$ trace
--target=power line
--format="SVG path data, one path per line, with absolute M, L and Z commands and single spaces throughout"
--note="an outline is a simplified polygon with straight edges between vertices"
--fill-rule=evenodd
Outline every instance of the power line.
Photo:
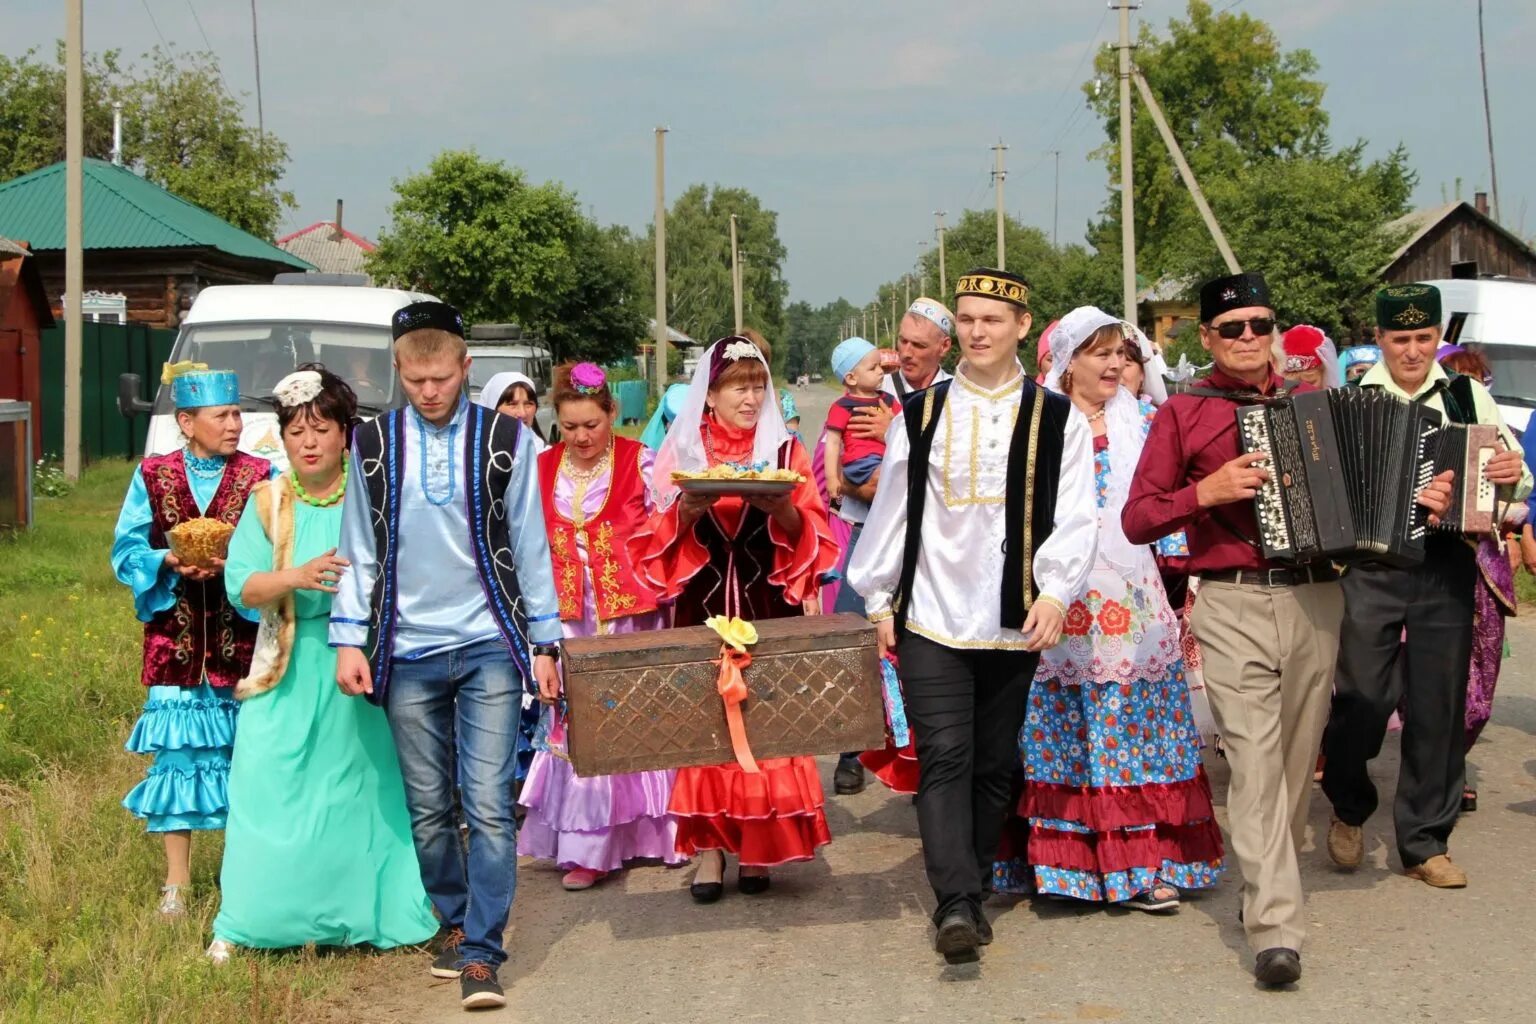
M 213 47 L 209 38 L 201 23 L 200 19 L 191 0 L 186 0 L 187 6 L 191 14 L 195 24 L 204 42 L 205 46 L 209 52 L 213 52 Z
M 170 45 L 163 34 L 153 13 L 149 5 L 148 0 L 141 0 L 142 5 L 151 22 L 153 28 L 163 47 L 169 49 Z

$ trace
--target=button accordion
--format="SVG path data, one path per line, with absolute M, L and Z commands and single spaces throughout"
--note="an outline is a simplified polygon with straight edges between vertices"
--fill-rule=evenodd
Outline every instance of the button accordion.
M 1265 456 L 1258 466 L 1270 474 L 1254 498 L 1261 547 L 1266 558 L 1302 564 L 1319 559 L 1380 562 L 1405 567 L 1422 563 L 1430 530 L 1488 534 L 1495 528 L 1495 487 L 1484 478 L 1483 469 L 1501 445 L 1496 425 L 1447 423 L 1439 412 L 1377 388 L 1351 388 L 1299 393 L 1262 404 L 1240 406 L 1236 413 L 1241 451 Z M 1451 507 L 1436 526 L 1429 525 L 1429 512 L 1416 501 L 1421 490 L 1446 469 L 1455 471 Z

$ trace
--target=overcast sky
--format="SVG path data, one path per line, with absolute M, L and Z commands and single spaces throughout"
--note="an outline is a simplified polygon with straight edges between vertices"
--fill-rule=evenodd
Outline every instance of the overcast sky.
M 667 124 L 667 198 L 698 182 L 744 186 L 778 212 L 792 298 L 821 303 L 841 295 L 857 302 L 913 264 L 921 241 L 933 239 L 934 209 L 992 208 L 990 145 L 1008 143 L 1007 207 L 1026 222 L 1052 229 L 1053 161 L 1045 151 L 1060 149 L 1060 237 L 1078 241 L 1104 199 L 1107 175 L 1089 155 L 1105 138 L 1079 93 L 1095 48 L 1115 36 L 1116 19 L 1103 0 L 972 0 L 966 4 L 888 0 L 258 0 L 265 124 L 291 147 L 287 181 L 300 206 L 287 215 L 287 231 L 333 215 L 336 197 L 346 198 L 346 226 L 374 238 L 387 221 L 392 179 L 420 170 L 443 148 L 471 147 L 573 188 L 598 219 L 644 230 L 653 206 L 653 127 Z M 1319 58 L 1336 142 L 1367 138 L 1375 155 L 1406 142 L 1421 179 L 1416 202 L 1438 205 L 1462 178 L 1466 198 L 1489 181 L 1477 55 L 1476 0 L 1237 0 L 1237 7 L 1272 23 L 1286 48 L 1307 47 Z M 1536 5 L 1527 0 L 1486 0 L 1489 69 L 1504 221 L 1529 237 L 1536 226 L 1536 138 L 1527 105 L 1536 93 Z M 86 46 L 138 54 L 161 41 L 217 53 L 228 84 L 256 111 L 248 0 L 86 0 Z M 63 4 L 5 0 L 0 52 L 13 55 L 63 36 Z M 1186 9 L 1182 0 L 1146 0 L 1137 16 L 1160 26 Z

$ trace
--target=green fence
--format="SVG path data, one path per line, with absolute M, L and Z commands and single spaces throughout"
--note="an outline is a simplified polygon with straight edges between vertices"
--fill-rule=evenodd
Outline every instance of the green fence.
M 122 373 L 138 373 L 142 382 L 141 397 L 147 401 L 153 400 L 163 364 L 169 357 L 177 332 L 140 325 L 85 322 L 83 326 L 82 439 L 85 462 L 104 457 L 137 457 L 143 451 L 149 419 L 145 414 L 128 419 L 119 413 L 116 402 L 118 379 Z M 62 454 L 64 434 L 64 328 L 60 326 L 41 331 L 42 352 L 41 369 L 42 440 L 44 454 L 51 456 Z

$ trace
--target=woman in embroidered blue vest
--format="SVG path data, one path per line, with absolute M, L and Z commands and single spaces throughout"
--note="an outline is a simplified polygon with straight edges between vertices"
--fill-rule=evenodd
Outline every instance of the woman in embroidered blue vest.
M 234 946 L 258 948 L 369 944 L 380 949 L 426 942 L 438 928 L 422 886 L 394 743 L 382 709 L 346 698 L 334 685 L 336 656 L 327 643 L 331 595 L 348 567 L 336 554 L 346 482 L 344 455 L 356 415 L 357 399 L 346 381 L 312 363 L 287 377 L 275 387 L 276 411 L 291 472 L 257 486 L 230 544 L 223 586 L 235 608 L 264 615 L 251 671 L 234 689 L 242 708 L 229 781 L 230 806 L 221 879 L 222 903 L 207 956 L 216 963 L 226 962 Z
M 512 788 L 524 688 L 536 685 L 552 697 L 559 692 L 557 661 L 562 634 L 530 433 L 518 420 L 468 402 L 463 393 L 470 363 L 460 313 L 446 304 L 426 300 L 403 307 L 394 316 L 395 363 L 410 406 L 361 424 L 355 432 L 339 554 L 350 563 L 333 602 L 329 642 L 338 649 L 337 681 L 344 691 L 385 707 L 398 752 L 424 885 L 444 925 L 431 975 L 461 979 L 461 1002 L 467 1009 L 505 1005 L 496 970 L 507 958 L 501 941 L 516 883 L 516 832 Z M 454 812 L 457 787 L 470 834 L 466 857 Z
M 256 627 L 228 604 L 221 579 L 223 560 L 214 558 L 201 567 L 183 562 L 169 550 L 168 533 L 179 524 L 202 517 L 232 526 L 238 521 L 251 489 L 270 474 L 269 462 L 237 451 L 242 425 L 237 375 L 190 362 L 167 366 L 161 382 L 169 384 L 186 447 L 168 455 L 145 458 L 133 476 L 117 525 L 111 558 L 116 577 L 133 591 L 137 616 L 145 625 L 142 682 L 148 689 L 146 705 L 127 743 L 127 750 L 155 757 L 146 778 L 127 795 L 123 805 L 163 836 L 168 864 L 159 910 L 166 917 L 184 916 L 190 880 L 191 832 L 224 828 L 230 753 L 234 735 L 236 708 L 230 691 L 249 668 Z

